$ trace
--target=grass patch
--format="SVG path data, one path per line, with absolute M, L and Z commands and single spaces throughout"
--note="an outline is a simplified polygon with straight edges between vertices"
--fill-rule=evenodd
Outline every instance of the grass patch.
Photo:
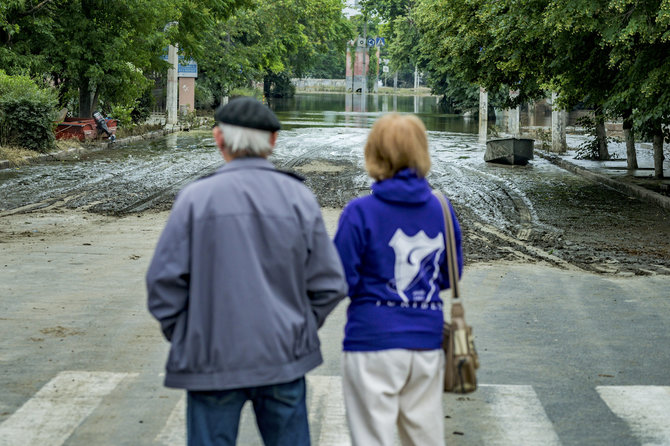
M 228 95 L 230 99 L 240 96 L 246 96 L 253 97 L 261 101 L 263 97 L 263 92 L 261 89 L 249 88 L 235 88 L 230 91 Z
M 16 166 L 27 164 L 28 162 L 27 158 L 31 158 L 40 155 L 40 153 L 36 151 L 22 148 L 14 147 L 0 146 L 0 160 L 7 160 L 11 165 Z
M 74 148 L 78 148 L 82 147 L 82 143 L 76 138 L 68 138 L 70 139 L 58 140 L 55 141 L 55 151 L 63 151 L 68 150 Z
M 151 132 L 161 130 L 164 128 L 161 124 L 141 124 L 139 125 L 135 125 L 129 128 L 119 127 L 117 128 L 116 135 L 117 138 L 123 138 L 131 136 L 144 135 Z

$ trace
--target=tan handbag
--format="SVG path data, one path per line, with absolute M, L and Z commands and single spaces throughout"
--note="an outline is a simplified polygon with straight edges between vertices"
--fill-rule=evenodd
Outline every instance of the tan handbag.
M 446 233 L 445 244 L 445 255 L 447 260 L 449 280 L 452 292 L 451 317 L 449 322 L 445 321 L 443 328 L 443 341 L 442 346 L 445 353 L 445 363 L 444 392 L 459 393 L 469 393 L 475 391 L 477 387 L 476 371 L 479 367 L 479 359 L 474 344 L 471 326 L 467 325 L 464 316 L 464 308 L 460 301 L 458 267 L 455 238 L 452 218 L 445 198 L 442 194 L 434 192 L 441 202 L 445 224 Z

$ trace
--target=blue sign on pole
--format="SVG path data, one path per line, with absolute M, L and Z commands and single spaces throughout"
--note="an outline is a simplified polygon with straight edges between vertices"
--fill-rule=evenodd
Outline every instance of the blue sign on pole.
M 198 70 L 197 63 L 191 59 L 185 61 L 180 58 L 178 69 L 178 77 L 189 77 L 198 78 Z
M 375 39 L 370 37 L 369 39 L 368 37 L 368 46 L 370 47 L 374 47 L 375 45 Z
M 383 37 L 377 37 L 375 42 L 376 46 L 385 46 L 385 38 Z
M 178 67 L 178 77 L 189 77 L 196 78 L 198 77 L 197 62 L 191 59 L 185 60 L 181 54 L 178 58 L 179 62 Z M 160 59 L 167 61 L 169 56 L 163 54 Z

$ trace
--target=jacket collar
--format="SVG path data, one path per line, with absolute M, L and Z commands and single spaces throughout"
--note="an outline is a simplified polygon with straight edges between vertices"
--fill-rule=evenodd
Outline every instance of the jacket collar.
M 276 168 L 272 163 L 265 158 L 261 157 L 244 157 L 240 158 L 236 158 L 225 164 L 218 169 L 217 169 L 216 173 L 220 173 L 228 171 L 258 168 L 267 169 L 271 169 L 275 170 Z

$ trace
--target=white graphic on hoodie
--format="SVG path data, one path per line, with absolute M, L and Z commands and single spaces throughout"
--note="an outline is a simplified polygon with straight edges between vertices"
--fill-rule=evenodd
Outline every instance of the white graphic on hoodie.
M 388 285 L 391 289 L 400 295 L 404 302 L 417 301 L 430 301 L 436 289 L 435 281 L 439 273 L 439 263 L 440 255 L 444 250 L 444 240 L 441 232 L 434 238 L 429 238 L 423 230 L 419 231 L 416 235 L 409 237 L 398 227 L 388 245 L 393 248 L 395 253 L 394 280 Z M 432 276 L 429 280 L 430 290 L 420 288 L 411 289 L 422 279 L 422 275 L 427 273 L 432 269 Z M 432 268 L 425 268 L 432 262 Z

